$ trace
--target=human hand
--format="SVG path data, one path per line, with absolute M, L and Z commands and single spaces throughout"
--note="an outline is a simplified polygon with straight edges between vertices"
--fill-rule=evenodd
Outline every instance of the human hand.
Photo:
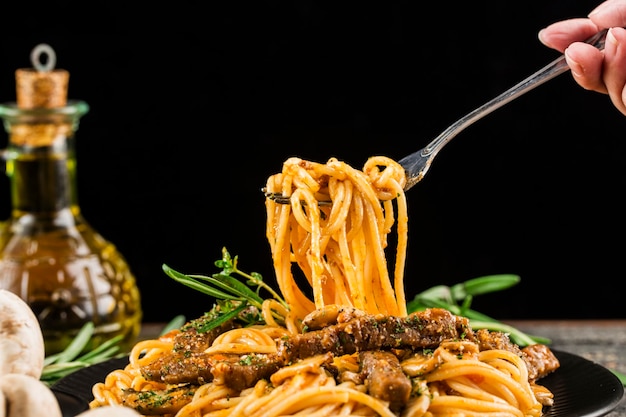
M 539 31 L 538 35 L 539 39 L 544 45 L 564 53 L 573 77 L 578 84 L 585 89 L 609 95 L 612 102 L 621 113 L 626 115 L 626 28 L 626 0 L 606 0 L 597 7 L 585 18 L 578 18 L 565 20 L 554 23 Z M 604 28 L 610 28 L 607 35 L 604 51 L 603 52 L 583 41 Z

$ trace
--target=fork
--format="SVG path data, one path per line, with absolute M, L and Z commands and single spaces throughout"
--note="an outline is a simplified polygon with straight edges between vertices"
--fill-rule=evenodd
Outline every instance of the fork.
M 564 54 L 520 82 L 458 120 L 447 128 L 423 148 L 399 160 L 399 164 L 405 169 L 406 177 L 406 183 L 404 188 L 405 192 L 422 180 L 429 169 L 434 159 L 444 146 L 450 142 L 455 136 L 468 127 L 497 109 L 544 83 L 569 70 Z M 608 29 L 604 29 L 584 41 L 603 51 Z M 266 197 L 282 204 L 289 204 L 290 199 L 279 193 L 270 193 L 263 190 Z

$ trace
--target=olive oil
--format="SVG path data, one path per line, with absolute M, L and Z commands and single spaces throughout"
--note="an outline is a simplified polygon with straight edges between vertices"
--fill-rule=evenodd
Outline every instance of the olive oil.
M 127 350 L 134 344 L 139 333 L 142 315 L 139 292 L 135 278 L 126 260 L 113 244 L 100 235 L 83 217 L 77 197 L 75 135 L 81 117 L 88 112 L 89 106 L 83 101 L 67 101 L 55 106 L 20 106 L 18 78 L 18 103 L 0 104 L 0 114 L 8 135 L 8 145 L 3 154 L 7 175 L 10 181 L 12 211 L 9 219 L 0 224 L 0 288 L 13 292 L 30 304 L 42 327 L 47 355 L 61 351 L 68 345 L 85 323 L 91 321 L 95 326 L 95 332 L 88 348 L 92 348 L 117 335 L 123 335 L 122 347 Z M 38 75 L 46 79 L 55 79 L 57 70 Z

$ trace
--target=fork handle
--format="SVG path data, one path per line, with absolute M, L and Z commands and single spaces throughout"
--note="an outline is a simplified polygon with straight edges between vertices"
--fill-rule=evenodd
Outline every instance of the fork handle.
M 517 84 L 481 106 L 477 108 L 451 125 L 419 152 L 423 158 L 428 158 L 432 159 L 450 140 L 467 127 L 497 109 L 527 92 L 565 72 L 569 69 L 564 54 Z M 604 29 L 586 40 L 585 42 L 594 46 L 601 50 L 604 49 L 605 42 L 608 29 Z M 408 184 L 412 185 L 420 180 L 425 172 L 417 172 L 411 174 L 413 181 L 409 180 Z M 411 165 L 411 161 L 415 159 L 415 155 L 409 155 L 398 162 L 404 166 Z

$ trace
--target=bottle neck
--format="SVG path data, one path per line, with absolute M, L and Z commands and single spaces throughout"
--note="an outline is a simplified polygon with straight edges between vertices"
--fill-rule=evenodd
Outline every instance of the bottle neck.
M 12 218 L 32 217 L 52 220 L 59 217 L 59 211 L 69 211 L 78 216 L 79 210 L 76 181 L 76 161 L 74 141 L 74 133 L 77 128 L 79 118 L 87 109 L 71 107 L 60 109 L 23 110 L 0 105 L 0 117 L 4 117 L 4 124 L 9 136 L 8 146 L 4 153 L 6 164 L 6 173 L 10 181 L 12 209 Z
M 67 139 L 63 138 L 66 143 L 65 149 L 55 149 L 47 146 L 30 149 L 14 146 L 10 147 L 10 157 L 6 162 L 6 172 L 10 179 L 13 215 L 18 217 L 24 214 L 32 214 L 46 216 L 62 210 L 78 206 L 76 187 L 76 159 Z

